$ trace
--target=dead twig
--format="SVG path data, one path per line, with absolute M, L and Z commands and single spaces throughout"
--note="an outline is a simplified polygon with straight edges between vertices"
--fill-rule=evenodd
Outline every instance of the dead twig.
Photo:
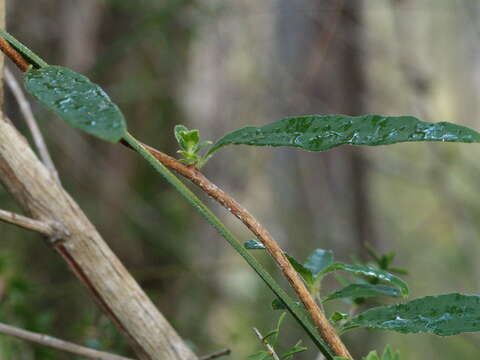
M 66 352 L 85 357 L 90 359 L 103 360 L 132 360 L 132 359 L 117 355 L 85 347 L 59 339 L 48 335 L 36 333 L 2 323 L 0 323 L 0 334 L 8 335 L 27 341 Z
M 32 136 L 35 145 L 44 164 L 52 173 L 58 182 L 60 182 L 59 176 L 48 150 L 46 143 L 35 118 L 30 105 L 25 95 L 11 71 L 7 68 L 5 68 L 5 77 L 6 83 L 14 96 L 19 106 L 19 108 L 26 122 Z
M 260 340 L 263 346 L 264 345 L 267 349 L 268 351 L 272 356 L 274 360 L 280 360 L 279 356 L 276 353 L 274 349 L 270 344 L 263 336 L 257 328 L 253 328 L 253 330 L 257 336 Z
M 15 213 L 3 210 L 0 210 L 0 221 L 15 225 L 19 227 L 45 235 L 51 238 L 56 238 L 68 236 L 68 234 L 64 231 L 64 236 L 60 236 L 62 232 L 59 225 L 55 226 L 46 222 L 32 219 Z

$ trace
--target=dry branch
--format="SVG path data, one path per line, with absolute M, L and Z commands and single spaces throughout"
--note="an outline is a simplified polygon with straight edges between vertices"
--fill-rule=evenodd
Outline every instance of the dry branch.
M 6 335 L 12 336 L 17 338 L 62 351 L 85 357 L 90 359 L 103 360 L 132 360 L 132 359 L 85 347 L 56 338 L 48 335 L 36 333 L 5 324 L 0 323 L 0 333 Z
M 15 213 L 3 210 L 0 210 L 0 221 L 6 222 L 28 230 L 37 232 L 46 236 L 50 238 L 63 238 L 69 235 L 62 232 L 60 224 L 52 224 L 42 221 L 35 220 Z
M 5 81 L 15 98 L 19 106 L 21 112 L 27 124 L 40 157 L 45 165 L 54 175 L 58 181 L 60 181 L 57 170 L 49 153 L 48 148 L 32 111 L 30 104 L 26 98 L 20 86 L 11 72 L 8 68 L 5 68 Z
M 71 269 L 90 291 L 97 302 L 125 335 L 134 348 L 140 359 L 158 359 L 193 360 L 197 358 L 162 315 L 158 311 L 101 237 L 72 198 L 68 195 L 48 170 L 38 159 L 25 140 L 12 125 L 2 118 L 0 122 L 0 180 L 14 197 L 27 214 L 36 220 L 49 223 L 55 222 L 61 224 L 70 236 L 54 243 L 55 250 L 63 257 Z

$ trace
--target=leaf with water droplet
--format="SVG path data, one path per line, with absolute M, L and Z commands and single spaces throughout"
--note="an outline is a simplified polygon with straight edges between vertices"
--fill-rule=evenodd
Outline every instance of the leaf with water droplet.
M 342 145 L 385 145 L 403 142 L 432 141 L 474 143 L 480 142 L 480 133 L 466 127 L 446 122 L 433 123 L 425 122 L 411 116 L 387 116 L 370 114 L 361 116 L 333 115 L 317 115 L 286 118 L 260 127 L 249 126 L 235 131 L 226 135 L 217 141 L 209 151 L 209 156 L 225 145 L 279 146 L 294 147 L 310 151 L 324 151 Z
M 353 274 L 357 275 L 361 275 L 377 279 L 388 283 L 395 286 L 399 289 L 401 293 L 404 297 L 408 296 L 409 290 L 408 286 L 403 280 L 392 274 L 386 271 L 377 269 L 370 266 L 359 265 L 355 265 L 336 262 L 329 266 L 324 269 L 321 273 L 321 275 L 327 274 L 327 273 L 339 270 L 346 271 Z
M 430 333 L 442 336 L 448 336 L 463 333 L 480 331 L 480 295 L 467 295 L 455 293 L 436 296 L 429 296 L 417 299 L 404 303 L 388 306 L 377 307 L 364 312 L 357 315 L 346 323 L 341 329 L 344 331 L 354 328 L 362 327 L 391 330 L 403 333 Z
M 257 241 L 252 239 L 253 240 L 249 240 L 244 243 L 244 247 L 247 249 L 251 250 L 255 250 L 259 249 L 264 250 L 265 248 L 265 246 L 261 243 Z
M 329 250 L 319 249 L 315 249 L 310 255 L 304 264 L 304 267 L 310 270 L 315 277 L 319 273 L 325 268 L 333 263 L 334 256 L 333 255 L 333 251 Z
M 324 302 L 336 299 L 347 298 L 377 297 L 378 296 L 402 297 L 401 292 L 396 288 L 389 286 L 378 284 L 351 284 L 330 294 L 323 300 Z
M 112 142 L 117 142 L 123 138 L 127 131 L 124 117 L 119 108 L 114 104 L 106 93 L 97 85 L 93 83 L 86 77 L 66 68 L 58 66 L 47 66 L 39 69 L 30 69 L 25 76 L 25 85 L 28 91 L 42 104 L 73 126 L 104 140 Z

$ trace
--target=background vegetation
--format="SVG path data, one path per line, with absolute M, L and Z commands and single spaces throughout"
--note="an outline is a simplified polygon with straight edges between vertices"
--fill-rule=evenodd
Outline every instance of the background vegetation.
M 321 113 L 360 113 L 410 114 L 429 121 L 452 121 L 479 129 L 477 99 L 480 88 L 478 39 L 480 6 L 470 1 L 291 0 L 243 1 L 192 0 L 138 1 L 8 0 L 8 29 L 53 64 L 62 64 L 84 73 L 104 87 L 127 115 L 130 129 L 142 140 L 172 154 L 177 150 L 173 136 L 173 125 L 181 123 L 200 130 L 204 139 L 214 139 L 245 124 L 259 125 L 290 115 Z M 475 195 L 478 146 L 457 144 L 403 144 L 372 148 L 341 148 L 322 153 L 246 148 L 226 149 L 203 169 L 208 175 L 258 216 L 286 250 L 302 259 L 316 247 L 333 249 L 343 261 L 354 255 L 367 258 L 363 245 L 366 241 L 382 251 L 396 250 L 398 265 L 410 268 L 411 298 L 454 291 L 479 294 L 478 242 L 480 202 Z M 226 346 L 232 349 L 231 359 L 241 359 L 261 348 L 251 328 L 270 329 L 279 315 L 270 310 L 271 295 L 248 267 L 198 215 L 144 163 L 128 151 L 99 142 L 76 131 L 39 108 L 37 114 L 66 189 L 71 192 L 124 263 L 162 311 L 200 355 Z M 0 316 L 4 322 L 129 355 L 127 346 L 57 256 L 35 235 L 0 224 Z M 359 329 L 345 336 L 356 357 L 387 342 L 402 350 L 404 358 L 475 358 L 479 350 L 478 335 L 463 335 L 451 338 L 391 334 Z M 30 359 L 61 359 L 69 357 L 1 336 L 0 357 Z M 12 98 L 7 91 L 7 112 L 24 134 L 28 134 Z M 303 336 L 295 324 L 287 322 L 282 339 L 288 345 Z M 218 212 L 246 241 L 251 238 L 238 221 L 217 206 Z M 0 193 L 1 208 L 18 210 L 3 189 Z M 305 352 L 298 359 L 314 358 L 313 352 Z

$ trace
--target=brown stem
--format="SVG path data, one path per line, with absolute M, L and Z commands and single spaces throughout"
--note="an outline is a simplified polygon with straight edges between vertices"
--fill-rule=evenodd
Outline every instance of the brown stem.
M 14 62 L 21 71 L 25 72 L 29 69 L 29 64 L 17 50 L 11 46 L 9 42 L 5 39 L 1 37 L 0 38 L 0 50 Z
M 234 199 L 213 183 L 201 173 L 198 169 L 193 166 L 186 166 L 174 158 L 155 149 L 147 145 L 142 145 L 158 160 L 164 165 L 186 178 L 199 187 L 207 194 L 218 202 L 241 221 L 255 234 L 278 265 L 285 276 L 311 316 L 322 337 L 330 346 L 336 355 L 352 359 L 347 349 L 330 323 L 313 298 L 303 282 L 284 254 L 284 252 L 270 234 L 257 220 L 249 211 L 244 208 Z M 128 146 L 124 141 L 122 144 Z

